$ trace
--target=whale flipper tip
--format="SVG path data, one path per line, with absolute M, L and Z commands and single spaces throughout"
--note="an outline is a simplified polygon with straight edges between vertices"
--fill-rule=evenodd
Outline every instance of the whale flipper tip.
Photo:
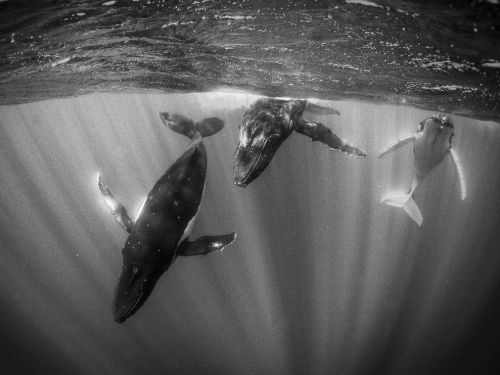
M 201 255 L 205 255 L 211 252 L 216 251 L 221 251 L 227 246 L 233 243 L 237 236 L 236 232 L 233 232 L 223 235 L 203 236 L 198 238 L 194 241 L 185 240 L 183 244 L 179 248 L 177 254 L 183 256 Z

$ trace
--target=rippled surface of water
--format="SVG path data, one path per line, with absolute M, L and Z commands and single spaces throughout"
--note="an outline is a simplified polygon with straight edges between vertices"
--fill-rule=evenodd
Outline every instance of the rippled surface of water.
M 396 0 L 364 1 L 200 1 L 121 0 L 113 1 L 9 1 L 0 2 L 0 103 L 8 104 L 96 92 L 181 91 L 203 91 L 223 87 L 248 91 L 271 96 L 317 97 L 328 99 L 353 98 L 413 105 L 422 108 L 451 112 L 483 119 L 498 119 L 500 111 L 500 49 L 496 47 L 500 36 L 500 6 L 497 1 L 411 2 Z

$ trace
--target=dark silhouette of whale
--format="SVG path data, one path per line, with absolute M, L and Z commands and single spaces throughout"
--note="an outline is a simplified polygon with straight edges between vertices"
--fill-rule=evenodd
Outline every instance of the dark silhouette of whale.
M 457 154 L 452 147 L 452 138 L 454 134 L 454 126 L 450 118 L 440 115 L 435 115 L 427 118 L 419 124 L 415 133 L 410 136 L 401 139 L 381 152 L 380 157 L 403 146 L 409 142 L 413 142 L 414 169 L 414 175 L 412 185 L 410 191 L 406 194 L 402 193 L 396 194 L 391 193 L 384 196 L 381 203 L 401 208 L 420 226 L 423 221 L 422 215 L 416 203 L 412 197 L 414 192 L 418 185 L 437 165 L 441 163 L 446 155 L 450 154 L 454 163 L 459 178 L 461 189 L 461 197 L 463 201 L 466 196 L 466 190 L 464 174 Z
M 340 114 L 336 110 L 319 106 L 311 103 L 306 100 L 292 100 L 269 98 L 264 98 L 256 101 L 245 109 L 240 123 L 238 144 L 234 154 L 233 167 L 234 184 L 244 187 L 248 185 L 260 175 L 268 165 L 281 143 L 287 139 L 293 131 L 297 132 L 310 137 L 312 141 L 319 141 L 333 149 L 342 151 L 352 156 L 365 157 L 365 152 L 349 144 L 335 134 L 328 128 L 321 123 L 304 120 L 302 116 L 304 111 L 319 114 Z
M 161 113 L 160 117 L 166 126 L 175 131 L 190 137 L 193 141 L 191 145 L 168 169 L 151 189 L 135 223 L 130 219 L 125 208 L 116 199 L 104 183 L 99 174 L 98 185 L 102 197 L 116 220 L 129 234 L 123 249 L 123 265 L 114 298 L 113 320 L 122 323 L 142 306 L 152 291 L 157 281 L 178 256 L 204 255 L 215 250 L 221 250 L 236 239 L 236 233 L 212 236 L 203 236 L 191 242 L 188 238 L 198 211 L 204 188 L 207 160 L 205 147 L 201 140 L 203 136 L 209 136 L 219 131 L 224 125 L 222 121 L 216 118 L 210 118 L 196 123 L 180 115 Z

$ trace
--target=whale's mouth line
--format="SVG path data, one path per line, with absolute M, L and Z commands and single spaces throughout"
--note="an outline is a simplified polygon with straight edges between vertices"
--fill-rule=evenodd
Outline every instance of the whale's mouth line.
M 144 293 L 144 286 L 147 281 L 150 278 L 146 278 L 141 284 L 139 293 L 135 299 L 135 300 L 134 304 L 124 311 L 126 312 L 122 314 L 121 313 L 119 319 L 115 319 L 119 322 L 122 322 L 126 320 L 132 313 L 133 315 L 134 310 L 137 306 L 141 300 L 142 297 Z
M 237 185 L 242 186 L 246 186 L 248 180 L 252 174 L 261 157 L 262 151 L 261 151 L 258 156 L 256 160 L 252 164 L 250 171 L 247 173 L 245 177 L 237 182 Z
M 138 304 L 141 299 L 144 292 L 144 288 L 145 280 L 141 285 L 141 287 L 139 295 L 138 295 L 134 304 L 129 310 L 128 312 L 134 311 L 135 308 Z
M 237 185 L 245 187 L 248 180 L 259 163 L 265 148 L 270 139 L 274 137 L 278 137 L 280 135 L 274 134 L 273 134 L 267 138 L 264 143 L 264 144 L 259 153 L 256 160 L 253 162 L 250 170 L 246 175 L 244 178 L 237 182 Z

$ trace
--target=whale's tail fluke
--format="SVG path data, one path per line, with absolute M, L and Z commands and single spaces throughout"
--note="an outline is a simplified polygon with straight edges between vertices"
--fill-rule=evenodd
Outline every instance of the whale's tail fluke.
M 193 121 L 182 115 L 176 114 L 171 114 L 167 112 L 160 113 L 160 118 L 167 127 L 176 132 L 184 135 L 195 141 L 197 136 L 206 137 L 210 136 L 220 131 L 224 126 L 224 122 L 217 117 L 207 118 L 195 123 Z
M 412 191 L 408 194 L 400 194 L 402 193 L 394 194 L 387 194 L 380 202 L 395 207 L 403 208 L 406 213 L 420 226 L 422 225 L 423 219 L 422 215 L 416 203 L 412 197 Z

